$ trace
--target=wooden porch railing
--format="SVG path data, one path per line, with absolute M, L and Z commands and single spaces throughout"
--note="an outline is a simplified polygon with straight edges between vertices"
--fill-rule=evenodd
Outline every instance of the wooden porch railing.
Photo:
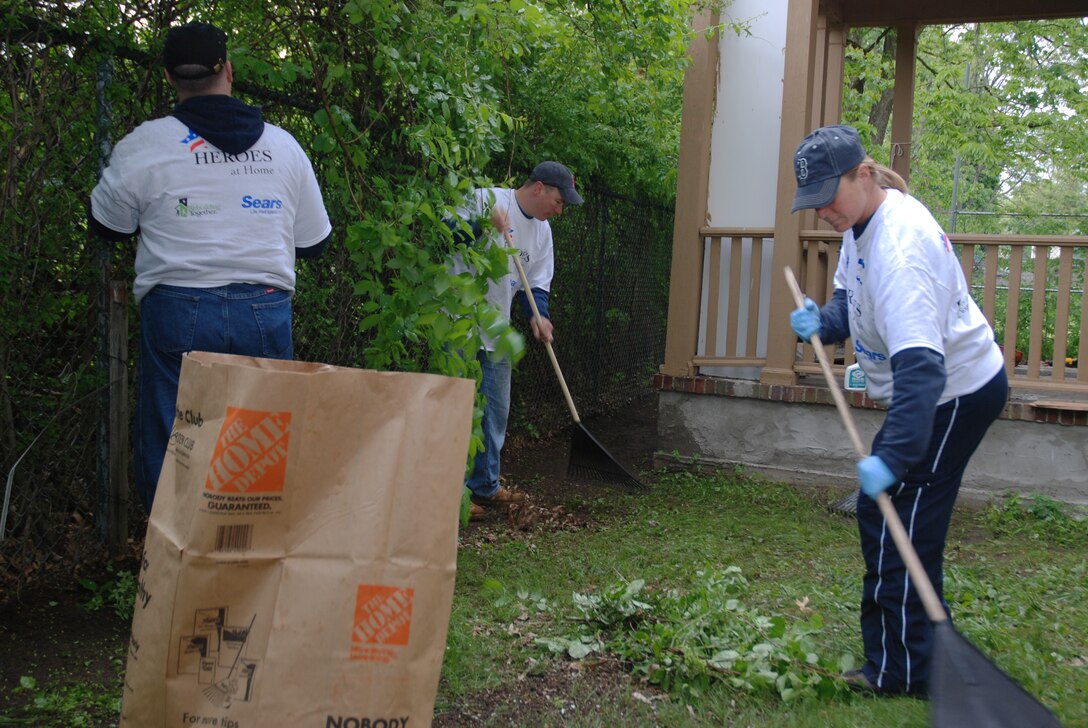
M 771 271 L 769 266 L 764 266 L 765 253 L 770 251 L 773 241 L 773 228 L 704 228 L 701 232 L 704 242 L 704 314 L 700 323 L 700 351 L 692 360 L 693 367 L 760 367 L 766 363 L 764 342 L 767 335 L 765 322 L 768 302 L 766 280 Z
M 1010 384 L 1013 388 L 1088 394 L 1088 366 L 1078 366 L 1088 352 L 1088 238 L 1069 236 L 1027 236 L 958 234 L 951 237 L 972 288 L 973 297 L 994 328 L 1004 352 Z M 763 367 L 766 363 L 766 337 L 794 337 L 786 322 L 769 323 L 770 296 L 789 296 L 778 271 L 770 270 L 770 251 L 774 244 L 772 228 L 703 228 L 704 267 L 702 316 L 699 325 L 699 350 L 690 362 L 698 370 L 714 367 Z M 830 297 L 842 236 L 829 230 L 802 230 L 799 279 L 806 294 L 821 303 Z M 798 345 L 793 370 L 798 374 L 814 374 L 820 372 L 810 345 Z M 827 349 L 839 368 L 854 362 L 852 344 Z

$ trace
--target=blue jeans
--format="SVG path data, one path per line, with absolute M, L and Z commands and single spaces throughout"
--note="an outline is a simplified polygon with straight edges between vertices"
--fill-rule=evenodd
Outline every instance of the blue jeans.
M 495 494 L 500 486 L 500 457 L 505 438 L 510 406 L 511 382 L 511 361 L 504 357 L 491 360 L 494 354 L 482 349 L 476 354 L 482 370 L 481 392 L 486 398 L 482 422 L 484 449 L 476 454 L 472 472 L 465 484 L 476 496 L 489 497 Z
M 141 339 L 137 378 L 137 402 L 135 436 L 135 478 L 137 494 L 146 510 L 150 513 L 175 414 L 182 355 L 190 351 L 205 351 L 281 359 L 292 359 L 291 298 L 288 292 L 264 285 L 234 284 L 219 288 L 189 288 L 161 285 L 154 287 L 140 302 Z

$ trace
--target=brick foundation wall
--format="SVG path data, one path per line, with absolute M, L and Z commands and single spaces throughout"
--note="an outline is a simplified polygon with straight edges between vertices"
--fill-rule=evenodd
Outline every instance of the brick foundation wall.
M 766 385 L 756 381 L 729 379 L 702 376 L 680 377 L 655 373 L 652 384 L 655 390 L 716 396 L 746 398 L 789 403 L 807 403 L 834 406 L 834 400 L 827 386 L 801 383 L 794 385 Z M 1088 426 L 1088 411 L 1081 409 L 1065 409 L 1056 405 L 1041 406 L 1029 400 L 1018 400 L 1014 390 L 1000 417 L 1007 420 L 1078 426 Z M 862 392 L 843 391 L 844 398 L 852 407 L 868 409 L 884 409 Z

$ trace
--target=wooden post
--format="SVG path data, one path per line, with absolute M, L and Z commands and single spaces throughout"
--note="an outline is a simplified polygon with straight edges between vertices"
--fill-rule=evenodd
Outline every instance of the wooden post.
M 761 384 L 795 384 L 798 376 L 793 368 L 796 352 L 796 338 L 788 324 L 789 313 L 793 308 L 792 299 L 780 272 L 787 266 L 797 270 L 801 261 L 800 234 L 801 216 L 790 212 L 796 189 L 793 155 L 798 143 L 812 130 L 808 128 L 814 102 L 814 77 L 817 23 L 819 16 L 819 0 L 790 0 L 788 12 L 781 130 L 779 146 L 779 174 L 776 199 L 773 268 L 767 354 L 767 363 L 761 374 Z
M 660 369 L 661 373 L 676 376 L 690 376 L 695 373 L 692 358 L 697 354 L 700 305 L 703 269 L 703 242 L 699 231 L 706 224 L 710 165 L 710 149 L 717 84 L 719 58 L 717 36 L 707 40 L 704 36 L 706 29 L 719 23 L 718 12 L 704 12 L 694 20 L 695 38 L 691 47 L 692 64 L 685 75 L 676 203 L 665 353 L 665 360 Z
M 101 385 L 97 410 L 97 472 L 95 492 L 95 523 L 99 538 L 112 546 L 112 531 L 110 501 L 113 455 L 111 448 L 112 433 L 111 422 L 113 411 L 111 371 L 112 367 L 110 321 L 113 306 L 111 290 L 111 248 L 109 243 L 94 236 L 88 231 L 88 243 L 92 250 L 97 248 L 99 260 L 99 278 L 97 324 L 98 334 L 97 371 Z M 106 58 L 99 63 L 96 77 L 98 164 L 98 178 L 106 166 L 111 152 L 111 104 L 106 92 L 113 75 L 112 59 Z
M 905 23 L 897 27 L 896 53 L 893 106 L 891 162 L 890 167 L 909 183 L 910 173 L 910 159 L 912 135 L 913 105 L 916 60 L 917 24 Z
M 109 343 L 109 483 L 105 517 L 107 524 L 106 538 L 111 555 L 119 555 L 128 535 L 128 515 L 129 497 L 128 464 L 130 459 L 129 428 L 128 349 L 129 286 L 126 281 L 111 280 L 110 285 Z

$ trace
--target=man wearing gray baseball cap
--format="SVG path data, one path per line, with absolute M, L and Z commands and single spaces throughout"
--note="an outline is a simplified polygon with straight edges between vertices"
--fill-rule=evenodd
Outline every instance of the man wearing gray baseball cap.
M 529 182 L 540 182 L 545 185 L 558 189 L 565 204 L 583 204 L 583 199 L 575 188 L 575 183 L 573 175 L 568 168 L 559 162 L 551 161 L 544 161 L 536 166 L 529 177 Z
M 466 246 L 487 239 L 487 244 L 504 245 L 508 242 L 517 249 L 531 290 L 524 291 L 512 259 L 506 275 L 496 281 L 490 281 L 486 300 L 505 315 L 509 315 L 514 297 L 519 298 L 535 339 L 551 344 L 554 334 L 548 307 L 550 285 L 554 270 L 552 234 L 548 219 L 562 213 L 566 204 L 583 204 L 583 198 L 576 190 L 574 176 L 567 167 L 556 161 L 543 161 L 536 166 L 522 185 L 515 189 L 497 187 L 475 190 L 458 212 L 473 234 L 455 232 L 455 241 Z M 494 341 L 484 336 L 484 346 L 476 353 L 483 372 L 480 390 L 486 399 L 483 420 L 483 450 L 476 455 L 472 472 L 464 483 L 471 492 L 471 519 L 486 517 L 489 508 L 500 509 L 525 500 L 525 494 L 502 484 L 500 477 L 500 457 L 505 438 L 510 407 L 512 365 L 509 359 L 496 354 Z M 458 255 L 454 260 L 453 271 L 474 273 Z M 541 317 L 539 321 L 533 317 L 527 296 L 532 296 Z

